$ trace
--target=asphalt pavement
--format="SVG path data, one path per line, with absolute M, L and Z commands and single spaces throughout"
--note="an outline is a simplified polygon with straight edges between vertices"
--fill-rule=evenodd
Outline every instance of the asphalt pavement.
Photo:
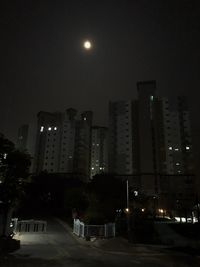
M 120 238 L 105 240 L 86 241 L 74 235 L 70 227 L 65 223 L 56 219 L 48 220 L 46 233 L 29 233 L 17 235 L 16 238 L 21 240 L 21 249 L 9 255 L 5 255 L 0 258 L 0 266 L 3 267 L 53 267 L 93 267 L 102 267 L 106 266 L 111 267 L 120 267 L 124 266 L 131 267 L 137 266 L 148 267 L 184 267 L 189 266 L 200 267 L 200 258 L 196 256 L 193 256 L 181 253 L 168 251 L 161 247 L 137 245 L 130 244 L 124 240 Z

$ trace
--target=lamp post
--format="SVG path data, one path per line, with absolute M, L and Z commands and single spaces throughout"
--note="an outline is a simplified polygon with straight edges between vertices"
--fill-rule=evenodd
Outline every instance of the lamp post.
M 126 211 L 127 219 L 127 228 L 128 240 L 130 240 L 130 216 L 129 201 L 129 182 L 127 178 L 126 185 L 126 189 L 127 203 Z

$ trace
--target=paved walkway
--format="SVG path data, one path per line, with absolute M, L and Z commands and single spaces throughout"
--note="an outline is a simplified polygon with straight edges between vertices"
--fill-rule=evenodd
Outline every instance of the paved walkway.
M 179 253 L 182 254 L 182 252 L 177 252 L 175 249 L 174 251 L 172 246 L 160 245 L 137 244 L 131 243 L 129 242 L 125 239 L 121 237 L 117 237 L 109 239 L 95 239 L 95 238 L 90 241 L 86 241 L 86 240 L 80 237 L 79 237 L 72 233 L 72 229 L 68 224 L 61 220 L 57 219 L 58 222 L 62 224 L 65 229 L 81 244 L 88 247 L 92 247 L 107 252 L 118 254 L 131 254 L 135 255 L 137 254 L 144 255 L 149 254 L 153 255 L 170 254 L 170 255 Z
M 22 234 L 18 237 L 21 241 L 21 249 L 7 256 L 0 258 L 0 267 L 64 267 L 68 266 L 73 267 L 135 267 L 196 267 L 200 267 L 200 258 L 195 257 L 181 253 L 173 252 L 167 252 L 160 247 L 151 246 L 135 245 L 129 243 L 125 240 L 120 238 L 116 238 L 105 240 L 86 241 L 74 235 L 71 228 L 64 222 L 59 220 L 49 220 L 46 233 L 32 233 Z

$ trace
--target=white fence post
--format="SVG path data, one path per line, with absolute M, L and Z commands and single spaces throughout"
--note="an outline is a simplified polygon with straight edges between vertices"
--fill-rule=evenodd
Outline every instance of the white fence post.
M 103 236 L 107 238 L 111 237 L 115 237 L 115 223 L 111 223 L 102 225 L 86 225 L 82 222 L 77 219 L 74 219 L 73 232 L 75 234 L 83 238 L 89 236 Z

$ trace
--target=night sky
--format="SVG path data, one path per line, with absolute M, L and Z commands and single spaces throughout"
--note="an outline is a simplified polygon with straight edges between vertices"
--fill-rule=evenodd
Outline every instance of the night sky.
M 1 17 L 1 45 L 0 114 L 0 131 L 15 141 L 17 134 L 17 129 L 20 125 L 34 120 L 38 111 L 63 111 L 67 108 L 74 107 L 81 111 L 90 109 L 94 111 L 94 119 L 96 124 L 107 126 L 108 100 L 123 100 L 135 98 L 137 94 L 136 81 L 157 79 L 158 94 L 162 96 L 168 96 L 187 95 L 191 108 L 194 132 L 198 135 L 200 128 L 199 122 L 200 110 L 199 104 L 200 92 L 200 77 L 199 73 L 200 51 L 200 6 L 196 0 L 167 1 L 153 0 L 125 0 L 117 1 L 58 0 L 51 1 L 23 0 L 2 1 L 0 9 Z M 95 47 L 90 51 L 83 51 L 82 42 L 86 39 L 90 39 Z

